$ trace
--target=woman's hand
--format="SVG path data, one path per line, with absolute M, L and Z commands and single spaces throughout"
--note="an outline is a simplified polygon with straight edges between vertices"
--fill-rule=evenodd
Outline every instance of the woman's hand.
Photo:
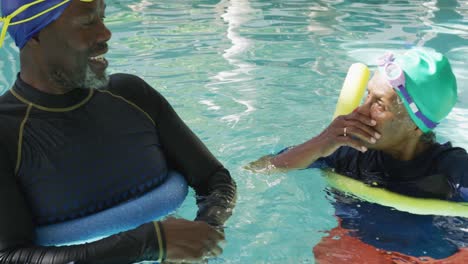
M 381 136 L 375 129 L 376 121 L 367 116 L 362 114 L 355 110 L 353 113 L 347 115 L 339 116 L 319 135 L 315 138 L 311 140 L 319 144 L 320 156 L 323 157 L 330 155 L 340 147 L 343 146 L 348 146 L 362 152 L 368 151 L 366 145 L 374 144 Z
M 328 127 L 317 136 L 297 146 L 293 147 L 282 153 L 268 158 L 268 162 L 275 168 L 284 169 L 300 169 L 305 168 L 320 158 L 328 156 L 337 150 L 340 146 L 348 146 L 363 152 L 367 151 L 366 145 L 373 144 L 382 136 L 375 130 L 376 121 L 367 116 L 362 114 L 355 110 L 353 113 L 337 117 Z

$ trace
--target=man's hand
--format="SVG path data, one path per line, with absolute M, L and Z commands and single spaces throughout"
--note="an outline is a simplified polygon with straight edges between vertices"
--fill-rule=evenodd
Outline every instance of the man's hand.
M 213 227 L 204 222 L 198 221 L 190 221 L 183 219 L 170 218 L 161 222 L 162 224 L 165 235 L 166 247 L 166 258 L 167 262 L 181 262 L 186 263 L 195 262 L 199 262 L 204 259 L 217 256 L 222 253 L 222 249 L 219 244 L 225 240 L 224 234 Z

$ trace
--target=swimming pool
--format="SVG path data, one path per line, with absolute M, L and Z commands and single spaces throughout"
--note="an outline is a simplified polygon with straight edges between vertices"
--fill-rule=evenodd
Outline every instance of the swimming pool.
M 419 1 L 389 0 L 385 1 L 227 0 L 215 1 L 199 0 L 158 1 L 138 0 L 108 1 L 107 24 L 113 32 L 108 58 L 111 72 L 125 72 L 139 75 L 165 95 L 180 115 L 230 171 L 237 182 L 239 193 L 238 202 L 233 216 L 226 224 L 227 241 L 224 254 L 209 263 L 314 263 L 311 249 L 329 229 L 335 227 L 334 209 L 327 198 L 326 184 L 319 171 L 313 170 L 265 175 L 251 173 L 242 168 L 245 164 L 263 155 L 275 152 L 286 146 L 301 142 L 320 132 L 330 121 L 343 79 L 350 64 L 359 60 L 374 67 L 374 58 L 388 49 L 401 51 L 412 46 L 425 46 L 434 48 L 447 55 L 457 76 L 459 89 L 459 101 L 449 118 L 436 130 L 440 141 L 451 140 L 454 145 L 468 148 L 468 2 L 460 0 Z M 17 61 L 18 54 L 11 41 L 7 40 L 6 47 L 0 50 L 0 88 L 2 92 L 10 87 L 19 68 Z M 178 212 L 181 217 L 194 218 L 195 210 L 193 192 Z

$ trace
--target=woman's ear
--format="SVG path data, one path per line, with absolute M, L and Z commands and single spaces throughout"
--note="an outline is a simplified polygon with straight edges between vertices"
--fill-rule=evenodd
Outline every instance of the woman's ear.
M 422 130 L 420 130 L 415 124 L 414 127 L 415 125 L 414 131 L 415 135 L 419 137 L 420 137 L 424 134 Z

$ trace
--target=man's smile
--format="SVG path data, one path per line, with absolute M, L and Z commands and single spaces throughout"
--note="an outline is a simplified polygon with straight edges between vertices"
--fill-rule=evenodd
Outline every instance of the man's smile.
M 108 66 L 108 61 L 107 61 L 104 56 L 106 52 L 107 54 L 107 47 L 105 50 L 95 54 L 93 54 L 93 56 L 88 57 L 88 64 L 89 64 L 92 71 L 97 74 L 103 73 Z

